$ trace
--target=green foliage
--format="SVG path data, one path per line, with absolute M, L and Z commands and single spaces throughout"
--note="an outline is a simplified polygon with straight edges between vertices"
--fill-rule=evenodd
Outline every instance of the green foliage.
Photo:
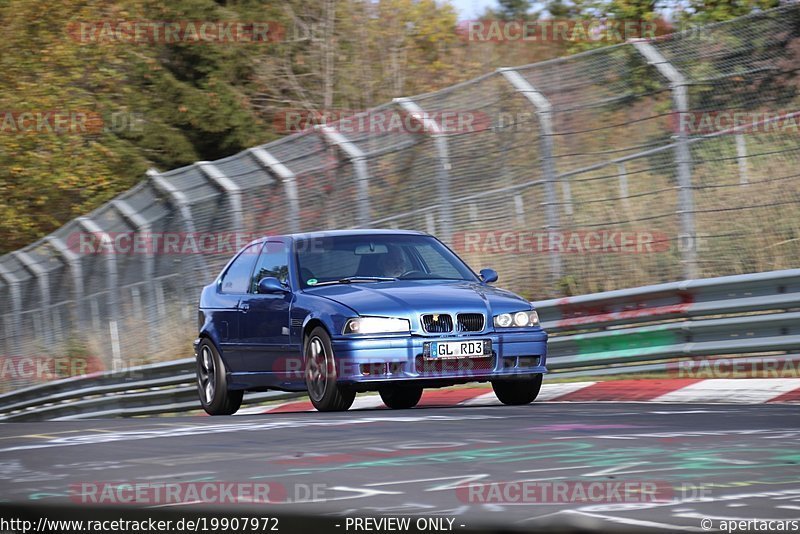
M 531 3 L 530 0 L 498 0 L 498 2 L 500 9 L 498 13 L 503 20 L 520 20 L 525 19 L 531 7 Z
M 682 22 L 690 22 L 693 24 L 705 24 L 724 21 L 748 14 L 757 9 L 761 10 L 776 7 L 780 4 L 780 0 L 689 0 L 688 5 L 684 10 L 679 13 L 679 20 Z
M 254 44 L 227 46 L 208 44 L 131 44 L 124 42 L 88 42 L 71 31 L 77 23 L 110 20 L 225 20 L 237 16 L 208 0 L 184 0 L 168 3 L 131 0 L 112 5 L 65 0 L 57 9 L 42 9 L 39 1 L 17 0 L 0 7 L 7 33 L 0 45 L 0 115 L 5 127 L 0 136 L 0 233 L 3 237 L 2 252 L 17 248 L 55 229 L 68 220 L 90 210 L 141 180 L 147 167 L 169 169 L 200 159 L 216 159 L 264 140 L 264 132 L 246 97 L 252 54 L 259 53 Z M 84 114 L 97 118 L 97 128 L 73 128 L 61 133 L 31 126 L 27 132 L 16 119 L 23 112 L 35 113 Z

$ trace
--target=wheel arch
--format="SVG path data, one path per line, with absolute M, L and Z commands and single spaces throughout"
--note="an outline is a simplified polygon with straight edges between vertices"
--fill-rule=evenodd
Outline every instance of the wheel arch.
M 329 337 L 331 336 L 331 332 L 329 327 L 321 318 L 317 317 L 310 317 L 306 322 L 303 327 L 302 334 L 303 341 L 303 345 L 305 344 L 305 340 L 316 327 L 321 327 L 325 330 Z

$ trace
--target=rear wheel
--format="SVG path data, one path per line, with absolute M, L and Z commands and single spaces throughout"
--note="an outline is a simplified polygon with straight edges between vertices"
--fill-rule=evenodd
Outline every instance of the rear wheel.
M 231 415 L 238 411 L 243 399 L 243 390 L 228 391 L 227 386 L 226 368 L 214 344 L 209 339 L 203 339 L 198 346 L 196 374 L 197 378 L 198 392 L 202 407 L 210 415 Z
M 412 387 L 387 387 L 379 390 L 381 398 L 386 406 L 392 409 L 407 409 L 412 408 L 418 404 L 423 392 L 423 387 L 414 386 Z
M 537 374 L 529 378 L 523 378 L 500 380 L 492 381 L 492 386 L 495 394 L 501 403 L 508 405 L 524 405 L 533 402 L 539 394 L 541 388 L 543 375 Z
M 305 366 L 305 378 L 310 399 L 314 407 L 319 411 L 345 411 L 353 404 L 356 393 L 351 390 L 344 389 L 337 384 L 337 377 L 336 366 L 330 338 L 326 330 L 321 327 L 315 327 L 306 338 L 304 344 Z

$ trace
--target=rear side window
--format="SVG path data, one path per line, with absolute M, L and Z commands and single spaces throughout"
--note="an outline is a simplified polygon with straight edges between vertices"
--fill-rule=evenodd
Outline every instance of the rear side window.
M 251 273 L 258 255 L 259 249 L 263 244 L 259 243 L 248 247 L 233 261 L 222 278 L 221 287 L 221 293 L 247 293 Z

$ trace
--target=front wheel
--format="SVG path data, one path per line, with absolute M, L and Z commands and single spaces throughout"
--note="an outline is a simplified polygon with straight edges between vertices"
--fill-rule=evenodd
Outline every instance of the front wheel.
M 535 400 L 541 389 L 543 374 L 536 374 L 529 378 L 523 378 L 499 380 L 492 381 L 492 387 L 496 396 L 500 402 L 506 405 L 522 405 L 529 404 Z
M 226 368 L 214 344 L 209 339 L 203 339 L 199 345 L 197 355 L 197 370 L 196 368 L 198 392 L 203 409 L 210 415 L 231 415 L 238 411 L 243 399 L 243 390 L 228 391 L 227 386 Z
M 336 366 L 330 338 L 326 330 L 321 327 L 315 327 L 306 338 L 304 344 L 305 366 L 305 378 L 310 399 L 314 407 L 319 411 L 347 411 L 353 403 L 356 395 L 355 391 L 342 388 L 337 383 L 337 377 Z
M 379 390 L 380 396 L 386 406 L 392 409 L 407 409 L 415 407 L 421 398 L 423 391 L 423 387 L 387 387 Z

